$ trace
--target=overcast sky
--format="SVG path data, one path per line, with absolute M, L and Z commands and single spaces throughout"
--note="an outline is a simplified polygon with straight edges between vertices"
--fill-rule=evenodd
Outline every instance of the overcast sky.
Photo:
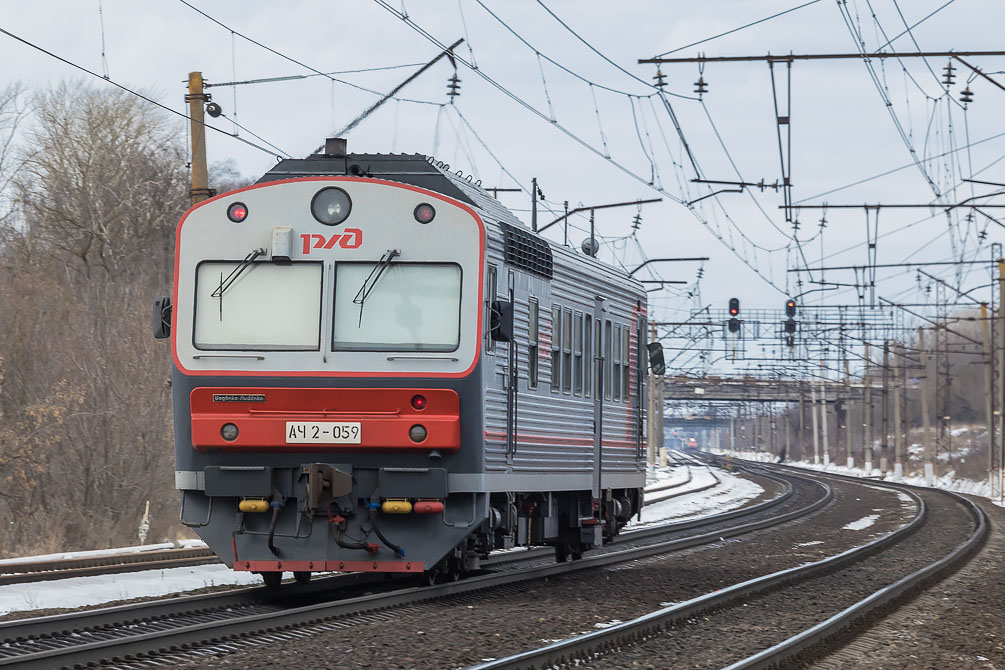
M 410 101 L 390 101 L 347 134 L 351 152 L 423 152 L 491 186 L 528 186 L 535 175 L 552 209 L 660 197 L 664 202 L 644 207 L 637 238 L 629 238 L 635 207 L 597 212 L 597 229 L 606 241 L 601 255 L 630 267 L 644 256 L 709 256 L 700 285 L 701 302 L 721 309 L 733 295 L 747 308 L 781 308 L 785 298 L 815 286 L 796 287 L 792 266 L 865 264 L 866 215 L 862 209 L 829 210 L 821 239 L 819 210 L 799 210 L 798 250 L 778 192 L 724 193 L 686 208 L 685 204 L 711 192 L 689 181 L 697 176 L 665 106 L 649 86 L 656 68 L 635 61 L 677 49 L 673 56 L 852 52 L 858 50 L 858 31 L 870 51 L 889 41 L 899 51 L 924 50 L 1001 50 L 1005 3 L 982 0 L 821 1 L 697 46 L 688 45 L 800 5 L 796 1 L 604 2 L 433 0 L 386 0 L 392 11 L 371 0 L 281 3 L 191 0 L 192 4 L 235 31 L 324 73 L 422 63 L 438 54 L 438 48 L 398 16 L 402 13 L 443 44 L 467 38 L 457 53 L 522 103 L 458 62 L 461 92 L 452 110 L 445 93 L 452 66 L 444 60 L 399 94 Z M 780 115 L 790 115 L 792 198 L 806 204 L 918 203 L 955 202 L 994 191 L 994 187 L 964 183 L 966 177 L 1005 183 L 1005 128 L 1002 124 L 1005 92 L 959 66 L 948 98 L 940 82 L 947 58 L 873 61 L 872 71 L 860 60 L 815 61 L 773 66 Z M 107 71 L 112 80 L 142 90 L 181 112 L 187 72 L 198 69 L 212 83 L 313 73 L 232 33 L 177 0 L 102 0 Z M 765 62 L 664 65 L 669 103 L 705 179 L 774 183 L 781 175 L 770 67 Z M 305 156 L 377 99 L 376 95 L 318 75 L 288 81 L 209 89 L 226 114 L 291 156 Z M 880 211 L 878 263 L 990 257 L 989 243 L 1001 241 L 1003 228 L 980 214 L 921 209 Z M 103 73 L 99 2 L 4 3 L 1 27 L 98 73 Z M 40 87 L 73 77 L 94 86 L 109 86 L 0 34 L 4 79 Z M 257 178 L 276 158 L 218 133 L 208 133 L 209 161 L 235 160 L 244 175 Z M 692 282 L 683 292 L 669 291 L 653 297 L 669 316 L 681 316 L 698 304 L 694 289 L 698 263 L 654 266 L 661 277 Z M 881 269 L 877 294 L 909 302 L 926 301 L 911 272 Z M 417 68 L 338 74 L 336 79 L 386 93 Z M 958 278 L 952 267 L 931 267 L 929 271 L 969 287 L 988 282 L 984 268 Z M 808 294 L 800 302 L 856 303 L 854 289 Z M 503 193 L 501 199 L 528 221 L 529 196 Z M 989 73 L 1005 70 L 1005 56 L 969 59 Z M 577 217 L 569 241 L 578 245 L 586 235 L 587 219 Z M 825 279 L 852 284 L 855 273 L 833 271 Z M 967 84 L 975 98 L 967 110 L 956 101 Z M 701 102 L 692 92 L 699 75 L 709 84 Z M 835 189 L 899 168 L 890 174 L 840 191 Z M 235 127 L 221 117 L 213 123 L 230 133 Z M 983 210 L 1005 222 L 1005 210 Z M 562 240 L 558 225 L 546 235 Z M 548 9 L 584 40 L 567 31 Z M 935 11 L 909 34 L 903 32 Z M 604 60 L 591 46 L 627 72 Z

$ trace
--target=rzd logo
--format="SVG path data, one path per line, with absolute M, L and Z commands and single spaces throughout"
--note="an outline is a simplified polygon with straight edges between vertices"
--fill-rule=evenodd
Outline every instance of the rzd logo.
M 342 249 L 355 249 L 362 245 L 362 230 L 354 228 L 346 228 L 344 233 L 337 233 L 328 238 L 319 234 L 301 234 L 300 236 L 303 242 L 303 254 L 306 255 L 310 254 L 312 249 L 319 249 L 332 250 L 337 243 Z

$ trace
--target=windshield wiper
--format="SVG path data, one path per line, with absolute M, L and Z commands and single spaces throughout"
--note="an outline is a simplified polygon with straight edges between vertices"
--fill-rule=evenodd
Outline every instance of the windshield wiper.
M 223 294 L 240 276 L 251 264 L 256 258 L 266 253 L 265 248 L 258 248 L 249 253 L 231 272 L 226 278 L 222 279 L 219 286 L 211 295 L 212 298 L 222 298 Z
M 394 258 L 401 255 L 400 249 L 392 249 L 384 253 L 368 276 L 366 278 L 357 293 L 352 302 L 360 306 L 358 327 L 361 327 L 362 317 L 364 304 L 367 298 Z
M 219 299 L 219 317 L 221 322 L 223 321 L 222 306 L 224 292 L 232 286 L 240 276 L 252 263 L 258 257 L 266 253 L 265 248 L 257 248 L 251 252 L 228 274 L 226 278 L 221 277 L 219 285 L 213 292 L 210 297 Z

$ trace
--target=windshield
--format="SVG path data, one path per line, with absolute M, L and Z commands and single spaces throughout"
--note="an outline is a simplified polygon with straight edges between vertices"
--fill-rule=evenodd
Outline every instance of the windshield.
M 318 350 L 320 343 L 320 318 L 322 279 L 322 264 L 313 262 L 284 263 L 252 262 L 235 276 L 234 271 L 242 261 L 207 261 L 199 264 L 196 275 L 194 346 L 202 350 Z
M 365 307 L 355 300 L 360 289 L 378 266 L 374 263 L 343 263 L 336 266 L 332 349 L 338 351 L 387 351 L 450 352 L 458 349 L 460 329 L 461 267 L 455 264 L 411 263 L 395 262 L 385 267 L 380 279 L 366 295 Z

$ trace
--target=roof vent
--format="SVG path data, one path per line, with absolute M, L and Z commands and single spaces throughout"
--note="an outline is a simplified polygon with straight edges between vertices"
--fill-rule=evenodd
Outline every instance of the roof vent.
M 324 152 L 326 156 L 333 157 L 345 157 L 347 154 L 347 140 L 344 138 L 326 138 Z
M 553 259 L 550 246 L 547 241 L 522 229 L 500 221 L 500 226 L 504 232 L 505 257 L 506 263 L 547 279 L 553 279 Z

